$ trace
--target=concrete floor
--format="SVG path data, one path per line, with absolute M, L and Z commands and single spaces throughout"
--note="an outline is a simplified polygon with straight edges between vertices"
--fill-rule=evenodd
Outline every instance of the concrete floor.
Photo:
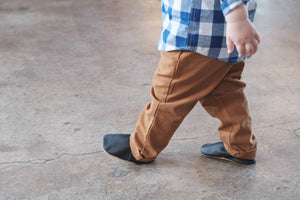
M 0 5 L 0 183 L 0 200 L 27 199 L 46 200 L 143 199 L 242 200 L 300 200 L 300 86 L 299 82 L 300 42 L 298 35 L 300 31 L 300 19 L 299 15 L 300 1 L 290 0 L 260 0 L 255 23 L 262 39 L 259 51 L 247 64 L 243 78 L 247 83 L 246 93 L 249 100 L 253 122 L 253 130 L 258 139 L 259 145 L 256 166 L 242 166 L 227 162 L 214 160 L 203 157 L 200 152 L 200 146 L 205 143 L 219 140 L 217 132 L 218 120 L 211 118 L 198 104 L 183 122 L 168 146 L 161 154 L 155 163 L 141 166 L 114 159 L 101 150 L 102 136 L 107 133 L 131 133 L 141 110 L 150 99 L 149 93 L 152 76 L 159 60 L 159 53 L 156 49 L 160 30 L 160 0 L 116 0 L 112 1 L 102 0 L 1 0 Z

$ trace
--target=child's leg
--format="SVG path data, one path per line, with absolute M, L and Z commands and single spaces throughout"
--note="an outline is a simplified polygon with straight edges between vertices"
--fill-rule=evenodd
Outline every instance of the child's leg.
M 242 90 L 245 88 L 245 83 L 240 80 L 244 65 L 244 61 L 233 65 L 229 72 L 227 73 L 225 77 L 217 87 L 207 96 L 201 100 L 203 106 L 209 114 L 221 120 L 222 124 L 220 125 L 219 130 L 220 137 L 223 142 L 226 149 L 232 156 L 245 159 L 254 159 L 256 154 L 256 141 L 255 137 L 251 132 L 251 118 L 250 118 L 247 100 Z
M 136 160 L 147 162 L 155 159 L 160 152 L 166 147 L 173 134 L 184 118 L 199 100 L 208 95 L 221 81 L 229 70 L 232 64 L 218 61 L 198 54 L 193 52 L 185 51 L 173 51 L 171 52 L 162 52 L 160 62 L 153 78 L 153 85 L 151 91 L 152 100 L 143 110 L 138 120 L 135 132 L 130 136 L 130 144 L 132 153 Z

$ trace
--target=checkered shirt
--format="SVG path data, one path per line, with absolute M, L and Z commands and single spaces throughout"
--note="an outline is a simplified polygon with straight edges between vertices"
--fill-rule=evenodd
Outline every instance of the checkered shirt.
M 226 26 L 225 16 L 236 7 L 244 3 L 248 9 L 249 19 L 253 22 L 256 9 L 257 0 L 161 0 L 162 16 L 162 26 L 161 37 L 157 47 L 161 51 L 184 50 L 194 51 L 198 53 L 221 61 L 233 63 L 241 61 L 245 59 L 245 57 L 238 57 L 238 53 L 235 47 L 233 54 L 228 54 L 226 44 L 226 38 L 225 34 Z

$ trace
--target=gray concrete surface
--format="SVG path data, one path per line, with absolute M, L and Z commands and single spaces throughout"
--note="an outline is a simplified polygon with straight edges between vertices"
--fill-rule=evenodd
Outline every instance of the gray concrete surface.
M 247 83 L 246 93 L 249 100 L 253 122 L 253 130 L 258 139 L 259 145 L 256 166 L 240 166 L 232 163 L 205 158 L 200 153 L 200 145 L 218 140 L 217 128 L 219 121 L 210 117 L 198 104 L 183 122 L 168 146 L 161 154 L 155 163 L 148 165 L 136 165 L 112 158 L 101 150 L 102 136 L 107 133 L 131 133 L 141 110 L 150 99 L 151 78 L 159 60 L 159 53 L 156 48 L 160 30 L 160 0 L 112 0 L 12 0 L 8 1 L 0 0 L 0 200 L 27 199 L 47 200 L 141 199 L 246 200 L 300 200 L 300 86 L 299 81 L 300 43 L 299 39 L 300 25 L 299 13 L 300 1 L 260 0 L 255 24 L 261 35 L 262 41 L 258 54 L 248 61 L 243 78 Z

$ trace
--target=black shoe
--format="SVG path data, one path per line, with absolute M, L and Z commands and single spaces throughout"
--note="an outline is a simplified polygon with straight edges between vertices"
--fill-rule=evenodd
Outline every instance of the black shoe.
M 141 162 L 136 160 L 132 154 L 129 141 L 130 135 L 131 134 L 108 134 L 103 136 L 103 148 L 107 153 L 120 159 L 132 162 L 138 164 L 144 164 L 147 162 Z
M 257 163 L 255 159 L 251 160 L 234 157 L 229 154 L 225 148 L 223 142 L 218 142 L 216 143 L 210 144 L 206 144 L 201 147 L 201 151 L 205 156 L 215 158 L 223 159 L 236 162 L 240 164 L 241 164 L 249 165 Z

